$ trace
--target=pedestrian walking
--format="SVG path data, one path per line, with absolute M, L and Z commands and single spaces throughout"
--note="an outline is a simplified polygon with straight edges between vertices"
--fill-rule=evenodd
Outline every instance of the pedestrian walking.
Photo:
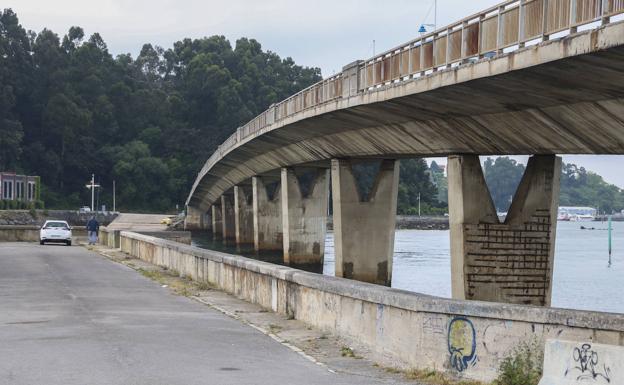
M 89 245 L 94 245 L 98 242 L 99 223 L 93 215 L 90 220 L 88 222 L 86 228 L 87 228 L 88 236 L 88 241 Z

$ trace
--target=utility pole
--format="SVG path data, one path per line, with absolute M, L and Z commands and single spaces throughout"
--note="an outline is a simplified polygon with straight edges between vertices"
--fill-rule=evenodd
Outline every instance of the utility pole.
M 113 180 L 113 212 L 116 212 L 116 198 L 115 193 L 116 195 L 115 186 L 115 180 Z
M 421 195 L 422 194 L 418 193 L 418 216 L 421 217 Z
M 437 30 L 437 0 L 434 0 L 434 31 Z
M 86 185 L 86 187 L 91 189 L 91 211 L 94 212 L 95 198 L 95 188 L 97 188 L 101 186 L 97 184 L 95 184 L 94 174 L 92 174 L 92 178 L 91 179 L 90 184 Z

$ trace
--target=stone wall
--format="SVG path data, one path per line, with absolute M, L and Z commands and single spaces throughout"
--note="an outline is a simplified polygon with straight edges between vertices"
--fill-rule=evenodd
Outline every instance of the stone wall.
M 28 210 L 0 210 L 0 225 L 20 225 L 41 226 L 47 220 L 62 220 L 66 221 L 72 226 L 86 226 L 87 221 L 92 217 L 93 213 L 80 213 L 74 210 L 36 210 L 32 212 Z M 117 217 L 117 213 L 98 213 L 97 218 L 101 225 L 107 225 Z
M 386 366 L 441 370 L 460 378 L 488 381 L 495 379 L 500 362 L 520 342 L 535 339 L 542 342 L 549 338 L 620 345 L 624 345 L 624 315 L 548 308 L 532 306 L 445 299 L 339 278 L 320 275 L 227 254 L 202 249 L 130 232 L 121 232 L 121 251 L 149 262 L 175 270 L 196 280 L 207 282 L 238 297 L 299 320 L 333 334 L 368 345 L 374 354 L 373 359 Z

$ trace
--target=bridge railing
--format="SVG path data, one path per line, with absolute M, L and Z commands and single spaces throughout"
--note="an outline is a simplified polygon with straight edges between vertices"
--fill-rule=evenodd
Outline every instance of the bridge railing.
M 566 31 L 575 33 L 578 27 L 596 22 L 609 23 L 612 16 L 624 13 L 624 0 L 511 0 L 497 5 L 387 51 L 365 61 L 356 62 L 344 68 L 342 72 L 319 82 L 274 105 L 242 127 L 222 144 L 208 162 L 207 167 L 211 166 L 241 141 L 269 126 L 300 112 L 356 94 L 370 91 L 376 88 L 413 79 L 444 68 L 448 68 L 486 57 L 492 57 L 505 52 L 524 47 L 527 43 L 548 40 L 552 35 Z

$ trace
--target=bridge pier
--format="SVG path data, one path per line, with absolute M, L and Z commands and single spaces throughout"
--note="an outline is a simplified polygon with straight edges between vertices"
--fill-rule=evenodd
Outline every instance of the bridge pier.
M 209 219 L 207 214 L 199 209 L 192 206 L 186 206 L 186 213 L 184 221 L 184 226 L 185 230 L 204 230 L 208 229 L 210 224 Z
M 222 229 L 223 242 L 226 244 L 232 244 L 236 242 L 235 212 L 233 200 L 233 195 L 225 194 L 221 196 L 221 204 L 222 214 L 221 218 L 222 222 Z
M 283 239 L 281 209 L 281 193 L 279 185 L 274 193 L 271 197 L 267 190 L 267 186 L 263 177 L 252 177 L 253 213 L 253 236 L 254 248 L 256 252 L 269 251 L 282 251 L 284 248 Z
M 284 262 L 290 265 L 315 265 L 319 270 L 323 267 L 326 225 L 328 209 L 329 191 L 329 169 L 318 170 L 309 185 L 302 184 L 292 168 L 281 168 L 281 189 Z M 306 191 L 302 187 L 307 187 Z
M 253 206 L 251 201 L 252 195 L 250 191 L 246 192 L 243 186 L 234 186 L 234 193 L 235 229 L 235 237 L 237 246 L 250 245 L 254 243 L 253 211 Z
M 211 205 L 212 216 L 211 221 L 212 219 L 212 228 L 213 236 L 215 239 L 224 237 L 223 236 L 222 210 L 220 202 Z
M 390 286 L 391 282 L 399 177 L 399 160 L 383 160 L 368 199 L 363 199 L 359 192 L 350 160 L 333 159 L 331 167 L 334 234 L 336 276 L 377 284 Z
M 561 166 L 561 158 L 551 155 L 535 155 L 530 158 L 525 173 L 517 190 L 504 223 L 500 223 L 485 180 L 478 156 L 474 155 L 449 156 L 448 166 L 449 204 L 452 270 L 452 286 L 453 298 L 545 306 L 549 306 L 551 302 L 553 267 Z

